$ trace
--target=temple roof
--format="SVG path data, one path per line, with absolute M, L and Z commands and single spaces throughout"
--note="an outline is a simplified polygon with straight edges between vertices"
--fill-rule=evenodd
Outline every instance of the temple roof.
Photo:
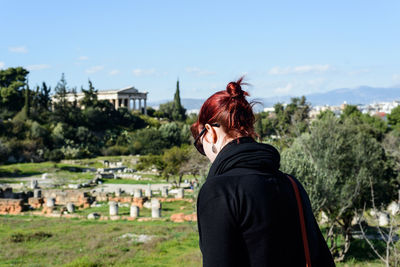
M 98 93 L 139 93 L 139 92 L 134 86 L 130 86 L 125 88 L 114 90 L 99 90 Z

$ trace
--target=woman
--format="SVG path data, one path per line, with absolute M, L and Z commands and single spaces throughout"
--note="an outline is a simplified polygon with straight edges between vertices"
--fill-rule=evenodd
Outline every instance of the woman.
M 200 153 L 208 157 L 212 164 L 207 178 L 199 193 L 197 205 L 197 210 L 200 246 L 203 256 L 203 265 L 220 267 L 227 266 L 306 266 L 304 249 L 297 203 L 293 187 L 288 177 L 279 171 L 280 155 L 273 146 L 256 142 L 254 127 L 255 118 L 251 106 L 245 98 L 249 94 L 241 89 L 243 77 L 236 82 L 228 83 L 226 90 L 217 92 L 206 100 L 201 108 L 197 122 L 190 127 L 195 140 L 194 144 Z M 314 217 L 307 194 L 299 182 L 293 178 L 298 186 L 302 200 L 311 261 L 312 266 L 335 266 L 331 255 Z

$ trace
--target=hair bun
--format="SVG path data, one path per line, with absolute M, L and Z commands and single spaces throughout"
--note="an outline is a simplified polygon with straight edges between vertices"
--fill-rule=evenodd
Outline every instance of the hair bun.
M 242 83 L 243 77 L 241 77 L 238 81 L 234 82 L 230 82 L 227 86 L 226 89 L 228 93 L 229 93 L 232 98 L 237 97 L 243 97 L 244 95 L 248 95 L 247 92 L 243 91 L 240 85 L 245 83 Z

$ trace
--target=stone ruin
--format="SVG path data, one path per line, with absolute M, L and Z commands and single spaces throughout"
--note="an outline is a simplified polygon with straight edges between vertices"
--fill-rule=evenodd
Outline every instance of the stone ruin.
M 152 191 L 149 186 L 144 191 L 144 196 L 142 189 L 134 189 L 133 195 L 127 196 L 122 195 L 122 190 L 118 190 L 113 194 L 93 191 L 91 196 L 86 192 L 79 190 L 63 190 L 53 189 L 43 190 L 36 187 L 33 191 L 25 192 L 13 192 L 12 188 L 0 188 L 0 214 L 18 214 L 31 208 L 36 209 L 42 208 L 42 214 L 54 214 L 55 205 L 64 206 L 56 213 L 60 215 L 75 212 L 75 207 L 88 208 L 96 201 L 108 202 L 110 207 L 110 219 L 126 219 L 130 220 L 138 218 L 139 221 L 145 221 L 154 218 L 162 218 L 161 210 L 162 202 L 171 202 L 181 200 L 192 202 L 193 200 L 184 198 L 184 189 L 177 189 L 175 198 L 168 198 L 168 188 L 162 188 L 161 193 L 162 197 L 152 198 Z M 196 214 L 185 215 L 181 213 L 171 215 L 170 220 L 175 222 L 192 221 L 196 220 Z M 118 207 L 119 203 L 130 203 L 130 213 L 129 217 L 123 216 L 118 216 Z M 151 218 L 139 218 L 140 210 L 144 207 L 151 209 Z M 87 218 L 98 219 L 107 219 L 107 217 L 100 216 L 99 214 L 93 214 Z
M 58 190 L 50 189 L 52 190 L 47 190 L 42 192 L 44 198 L 55 198 L 55 201 L 57 205 L 65 205 L 65 207 L 68 203 L 72 203 L 76 206 L 79 207 L 86 208 L 90 207 L 90 205 L 94 200 L 94 198 L 90 197 L 87 192 L 82 191 L 78 190 Z
M 84 208 L 88 208 L 93 201 L 93 198 L 89 196 L 87 192 L 75 190 L 42 190 L 37 188 L 33 191 L 25 192 L 13 192 L 13 188 L 0 188 L 0 214 L 17 214 L 29 209 L 29 207 L 35 209 L 44 208 L 44 212 L 47 213 L 54 209 L 55 204 L 67 206 L 71 204 Z M 51 201 L 53 204 L 49 204 Z
M 27 200 L 34 193 L 30 192 L 26 193 L 26 192 L 15 193 L 12 188 L 0 188 L 0 214 L 4 215 L 5 214 L 18 214 L 27 209 L 27 208 L 24 204 Z

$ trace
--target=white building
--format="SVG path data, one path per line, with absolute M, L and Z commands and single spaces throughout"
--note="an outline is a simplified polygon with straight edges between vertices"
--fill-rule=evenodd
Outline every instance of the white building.
M 140 92 L 132 86 L 128 87 L 117 90 L 113 90 L 99 91 L 98 90 L 97 95 L 98 100 L 107 100 L 113 104 L 116 110 L 120 107 L 125 107 L 129 110 L 139 110 L 142 114 L 147 114 L 147 96 L 148 92 Z M 69 93 L 66 98 L 68 102 L 72 102 L 76 100 L 79 102 L 84 97 L 84 93 L 77 93 L 76 95 Z M 57 102 L 57 97 L 56 99 L 53 95 L 52 100 L 53 102 Z

